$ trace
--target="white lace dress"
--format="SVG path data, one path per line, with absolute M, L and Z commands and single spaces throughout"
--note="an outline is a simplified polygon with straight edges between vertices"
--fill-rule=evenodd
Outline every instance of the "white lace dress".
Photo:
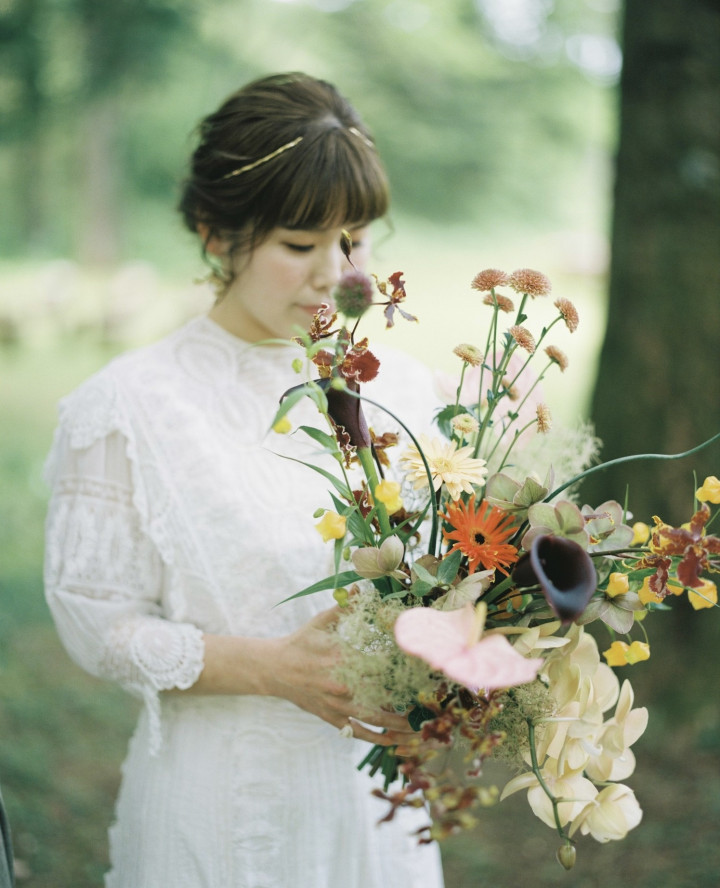
M 106 888 L 439 888 L 443 882 L 436 848 L 419 846 L 410 833 L 428 821 L 422 810 L 378 827 L 387 806 L 371 796 L 372 780 L 354 767 L 370 747 L 341 737 L 336 729 L 281 699 L 252 696 L 162 695 L 162 690 L 191 687 L 203 669 L 203 633 L 269 637 L 288 633 L 333 602 L 328 595 L 314 595 L 275 607 L 279 601 L 329 572 L 330 548 L 314 529 L 312 514 L 319 506 L 332 507 L 324 478 L 278 452 L 306 458 L 309 452 L 297 437 L 266 434 L 280 394 L 299 380 L 289 364 L 300 352 L 289 347 L 249 347 L 203 316 L 157 344 L 116 359 L 62 402 L 60 423 L 46 469 L 53 491 L 47 524 L 46 595 L 61 638 L 73 659 L 93 674 L 117 681 L 146 701 L 124 765 L 116 822 L 110 833 L 111 863 Z M 419 365 L 398 356 L 385 356 L 381 378 L 366 390 L 412 422 L 429 390 Z M 310 423 L 318 417 L 310 403 L 301 407 Z M 397 430 L 384 419 L 378 430 Z

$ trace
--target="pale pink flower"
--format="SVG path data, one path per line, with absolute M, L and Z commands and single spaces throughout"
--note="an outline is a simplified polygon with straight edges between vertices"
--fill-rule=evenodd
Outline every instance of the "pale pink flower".
M 481 637 L 487 608 L 481 605 L 474 607 L 468 603 L 463 608 L 443 612 L 430 607 L 417 607 L 402 612 L 395 623 L 395 637 L 400 648 L 406 652 L 426 661 L 433 668 L 441 671 L 452 680 L 470 689 L 490 691 L 524 684 L 534 680 L 543 662 L 542 658 L 528 659 L 517 653 L 503 635 L 486 635 Z

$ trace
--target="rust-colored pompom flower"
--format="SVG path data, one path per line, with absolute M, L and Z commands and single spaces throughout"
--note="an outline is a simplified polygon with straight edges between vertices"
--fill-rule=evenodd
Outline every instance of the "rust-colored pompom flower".
M 517 292 L 528 295 L 533 298 L 540 296 L 548 296 L 552 288 L 550 280 L 543 273 L 530 269 L 518 269 L 511 274 L 508 281 L 509 286 Z
M 545 352 L 552 362 L 558 365 L 561 371 L 564 371 L 568 366 L 568 359 L 564 352 L 555 346 L 554 345 L 550 345 L 545 348 Z
M 488 294 L 483 298 L 483 303 L 493 307 L 497 306 L 502 311 L 506 313 L 511 313 L 514 309 L 514 303 L 510 298 L 502 294 Z
M 471 344 L 463 343 L 457 346 L 453 349 L 453 353 L 466 363 L 472 366 L 481 366 L 483 359 L 483 354 L 477 347 Z
M 577 329 L 579 322 L 579 316 L 577 310 L 572 302 L 565 298 L 558 298 L 554 304 L 559 311 L 567 327 L 571 333 Z
M 361 271 L 352 270 L 343 274 L 338 283 L 334 293 L 334 299 L 337 310 L 348 318 L 358 318 L 362 316 L 372 303 L 374 290 L 373 283 L 371 279 Z
M 524 327 L 520 325 L 515 325 L 510 328 L 508 332 L 519 346 L 531 354 L 533 354 L 536 346 L 535 341 L 531 333 Z
M 509 284 L 509 276 L 504 272 L 497 269 L 487 269 L 478 273 L 474 278 L 471 283 L 472 288 L 482 292 L 488 292 L 497 287 Z

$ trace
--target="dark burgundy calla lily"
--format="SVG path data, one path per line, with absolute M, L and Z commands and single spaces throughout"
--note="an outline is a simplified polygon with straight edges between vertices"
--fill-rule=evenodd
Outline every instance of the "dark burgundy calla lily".
M 370 448 L 372 443 L 368 426 L 362 409 L 361 400 L 344 390 L 338 390 L 329 385 L 330 380 L 321 380 L 320 384 L 326 383 L 325 392 L 328 403 L 328 412 L 333 422 L 338 426 L 342 426 L 348 434 L 352 445 L 358 448 Z M 352 392 L 359 392 L 360 385 L 352 380 L 345 380 L 347 388 Z
M 591 558 L 581 546 L 571 540 L 551 535 L 540 535 L 533 541 L 530 551 L 523 556 L 517 564 L 512 575 L 520 587 L 527 587 L 539 584 L 552 610 L 563 623 L 570 623 L 583 613 L 597 587 L 597 575 Z
M 329 378 L 313 380 L 326 394 L 328 405 L 328 413 L 335 425 L 343 427 L 347 434 L 350 444 L 357 448 L 371 448 L 372 441 L 368 426 L 363 413 L 360 399 L 350 394 L 344 389 L 338 390 L 333 387 Z M 345 379 L 345 385 L 350 391 L 358 393 L 361 387 L 355 380 Z M 289 388 L 281 397 L 281 402 L 290 395 L 305 387 L 304 384 Z

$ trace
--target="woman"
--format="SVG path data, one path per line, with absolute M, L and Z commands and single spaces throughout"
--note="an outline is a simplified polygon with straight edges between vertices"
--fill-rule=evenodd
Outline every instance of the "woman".
M 436 849 L 418 847 L 411 833 L 428 821 L 424 812 L 377 827 L 385 807 L 371 796 L 372 782 L 355 768 L 371 741 L 404 748 L 412 734 L 405 718 L 393 712 L 362 712 L 332 674 L 338 655 L 331 629 L 337 613 L 321 595 L 278 604 L 328 571 L 329 550 L 313 527 L 312 512 L 330 504 L 320 476 L 276 452 L 305 457 L 296 441 L 267 432 L 281 394 L 299 381 L 291 366 L 298 350 L 278 344 L 253 345 L 307 328 L 347 265 L 340 242 L 343 229 L 352 231 L 354 265 L 368 259 L 368 224 L 387 212 L 387 183 L 370 136 L 352 107 L 328 84 L 300 74 L 267 77 L 243 88 L 203 121 L 180 207 L 215 267 L 220 296 L 211 311 L 155 345 L 119 358 L 65 399 L 47 473 L 54 490 L 47 524 L 46 595 L 63 642 L 77 662 L 94 674 L 118 681 L 146 702 L 123 769 L 106 888 L 382 888 L 434 888 L 442 883 Z M 375 395 L 407 416 L 425 386 L 409 383 L 420 370 L 407 360 L 387 357 Z M 300 407 L 311 424 L 318 419 L 311 406 Z

